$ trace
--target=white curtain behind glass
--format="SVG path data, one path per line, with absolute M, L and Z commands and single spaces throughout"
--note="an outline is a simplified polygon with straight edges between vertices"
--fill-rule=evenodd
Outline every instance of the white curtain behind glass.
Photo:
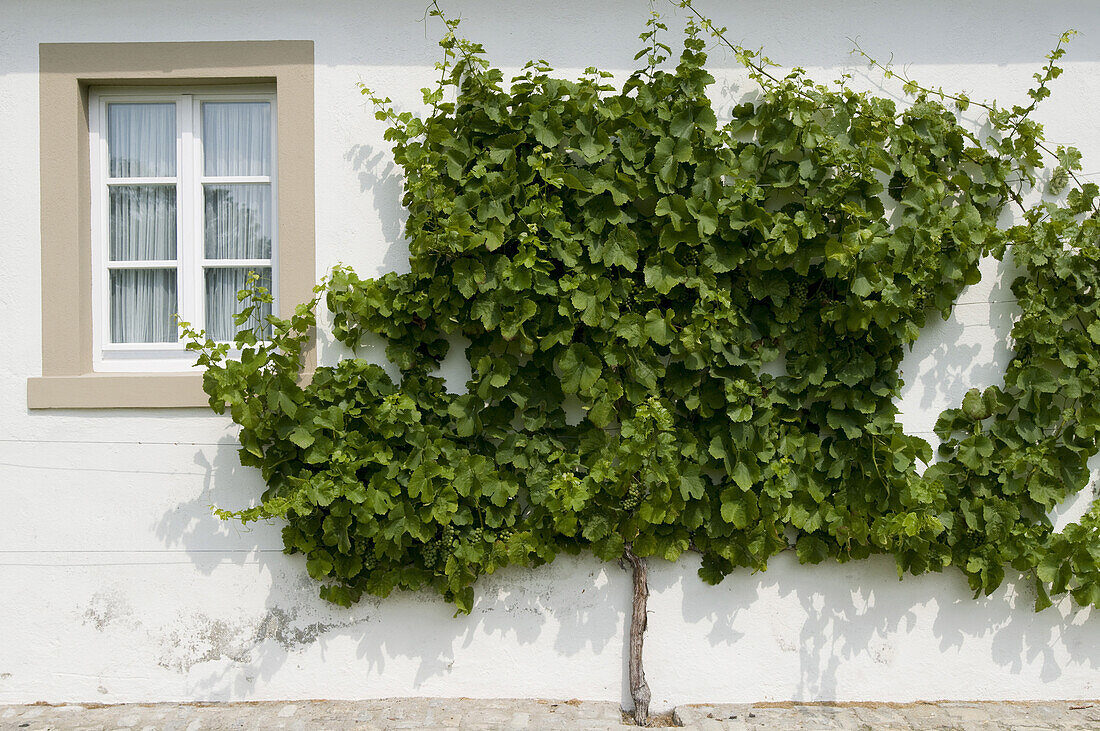
M 272 250 L 271 188 L 268 183 L 250 184 L 208 184 L 204 186 L 205 208 L 205 255 L 207 259 L 270 259 Z
M 255 183 L 208 183 L 204 185 L 204 253 L 207 260 L 221 259 L 256 260 L 256 265 L 249 267 L 209 267 L 204 271 L 205 300 L 205 326 L 209 336 L 219 341 L 232 341 L 239 328 L 233 319 L 242 307 L 236 293 L 247 285 L 247 272 L 254 271 L 262 276 L 259 285 L 271 290 L 272 221 L 272 191 L 270 182 Z M 203 102 L 202 107 L 202 139 L 205 176 L 270 176 L 272 168 L 271 151 L 271 105 L 267 102 Z M 265 317 L 272 311 L 264 305 L 260 322 L 266 326 Z
M 109 258 L 110 262 L 127 262 L 177 259 L 176 184 L 164 184 L 110 185 L 108 206 Z M 114 178 L 147 177 L 174 177 L 176 172 L 176 109 L 174 103 L 113 103 L 108 105 L 108 141 L 109 175 Z M 109 272 L 110 311 L 110 340 L 115 343 L 143 343 L 176 342 L 177 332 L 173 316 L 178 310 L 176 268 L 149 269 L 114 269 Z
M 176 269 L 123 269 L 110 271 L 111 310 L 110 319 L 112 343 L 155 343 L 176 342 L 177 330 L 173 317 L 177 310 Z
M 204 172 L 205 176 L 267 176 L 271 174 L 271 125 L 270 102 L 206 102 L 202 104 L 203 114 L 203 128 Z
M 236 325 L 233 318 L 241 309 L 244 303 L 238 301 L 237 293 L 248 285 L 247 277 L 249 272 L 253 271 L 260 276 L 257 286 L 271 290 L 271 269 L 264 267 L 252 267 L 250 268 L 208 268 L 205 273 L 205 282 L 206 296 L 205 303 L 206 319 L 205 328 L 209 337 L 221 342 L 232 341 L 239 329 L 254 328 L 259 323 L 265 336 L 270 333 L 270 326 L 267 321 L 267 316 L 271 314 L 270 304 L 261 304 L 253 320 L 241 326 Z
M 116 261 L 176 260 L 176 189 L 174 185 L 117 185 L 109 188 L 110 226 L 110 261 Z
M 174 103 L 113 103 L 108 105 L 108 129 L 109 173 L 110 177 L 173 177 L 176 173 L 176 108 Z

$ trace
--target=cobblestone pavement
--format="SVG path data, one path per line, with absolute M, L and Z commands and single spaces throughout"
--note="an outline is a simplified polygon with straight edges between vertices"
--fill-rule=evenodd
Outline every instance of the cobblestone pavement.
M 838 706 L 781 704 L 741 705 L 698 705 L 677 707 L 674 712 L 674 721 L 684 726 L 703 730 L 744 731 L 769 729 L 797 731 L 836 729 L 847 731 L 911 730 L 962 731 L 997 731 L 1100 730 L 1100 701 L 1021 703 L 987 702 L 951 702 L 904 704 L 847 704 Z
M 180 704 L 175 703 L 104 705 L 89 704 L 0 706 L 0 729 L 39 731 L 54 729 L 91 731 L 129 729 L 148 731 L 198 731 L 202 729 L 552 729 L 586 730 L 629 729 L 617 704 L 609 702 L 577 701 L 450 699 L 390 699 L 365 701 L 322 701 Z M 792 704 L 678 706 L 672 713 L 653 719 L 655 724 L 707 730 L 746 731 L 768 729 L 799 731 L 822 730 L 863 731 L 929 729 L 959 731 L 1056 731 L 1100 730 L 1100 701 L 1038 703 L 958 702 L 895 704 L 800 705 Z

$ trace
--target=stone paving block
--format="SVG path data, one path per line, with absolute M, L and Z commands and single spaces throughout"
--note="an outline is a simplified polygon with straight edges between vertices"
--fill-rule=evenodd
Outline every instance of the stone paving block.
M 975 720 L 971 721 L 963 720 L 954 720 L 947 725 L 947 728 L 956 729 L 960 731 L 1004 731 L 1004 720 Z
M 962 703 L 945 703 L 940 706 L 951 718 L 971 723 L 983 721 L 989 721 L 993 720 L 988 704 Z
M 806 716 L 798 709 L 792 708 L 784 708 L 765 707 L 753 709 L 747 713 L 747 722 L 753 727 L 771 727 L 797 729 L 801 727 L 800 720 Z
M 687 727 L 704 719 L 711 720 L 718 720 L 724 723 L 735 721 L 743 724 L 751 706 L 746 705 L 719 704 L 715 705 L 688 705 L 675 707 L 672 715 L 675 722 Z M 730 727 L 737 728 L 737 724 L 731 724 Z
M 685 726 L 696 731 L 725 731 L 728 727 L 726 723 L 717 719 L 704 717 Z
M 851 710 L 826 707 L 802 707 L 792 709 L 799 718 L 799 722 L 808 728 L 833 729 L 851 728 L 854 723 L 858 723 L 858 718 Z
M 876 729 L 891 726 L 899 728 L 910 728 L 905 716 L 899 710 L 889 707 L 874 707 L 858 706 L 851 709 L 853 714 L 858 720 L 871 726 Z
M 951 718 L 946 710 L 930 704 L 917 704 L 904 707 L 903 712 L 906 718 L 914 728 L 926 729 L 955 729 L 958 724 L 957 720 Z

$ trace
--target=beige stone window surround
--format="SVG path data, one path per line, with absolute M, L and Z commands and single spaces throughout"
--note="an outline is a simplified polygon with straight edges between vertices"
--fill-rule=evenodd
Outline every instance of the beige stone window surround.
M 171 86 L 274 83 L 277 100 L 276 112 L 278 185 L 277 226 L 279 245 L 278 287 L 284 315 L 311 297 L 315 276 L 314 104 L 314 50 L 312 41 L 39 44 L 42 313 L 42 376 L 28 378 L 28 407 L 32 408 L 201 407 L 209 402 L 201 387 L 202 372 L 96 373 L 93 368 L 91 199 L 89 89 L 95 86 Z M 312 370 L 316 352 L 310 348 L 305 369 Z

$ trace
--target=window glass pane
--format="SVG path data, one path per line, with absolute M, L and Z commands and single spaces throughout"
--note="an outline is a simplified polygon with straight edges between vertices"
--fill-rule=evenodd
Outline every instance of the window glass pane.
M 176 258 L 176 187 L 172 185 L 126 185 L 109 187 L 110 261 L 166 260 Z
M 233 317 L 242 310 L 246 303 L 238 301 L 237 293 L 248 285 L 248 273 L 253 271 L 260 275 L 258 285 L 271 291 L 271 269 L 267 267 L 235 268 L 206 268 L 205 273 L 205 328 L 209 337 L 217 341 L 226 342 L 234 340 L 238 330 L 248 328 L 249 324 L 238 326 L 234 323 Z M 270 326 L 265 318 L 272 313 L 270 305 L 265 303 L 258 310 L 259 321 L 253 320 L 251 325 L 254 329 L 258 323 L 262 324 L 265 337 L 270 333 Z
M 209 259 L 271 259 L 272 242 L 271 186 L 263 184 L 210 184 L 204 186 L 205 210 L 205 256 Z
M 271 118 L 269 102 L 204 102 L 202 106 L 203 114 L 203 131 L 204 171 L 206 176 L 258 176 L 271 175 Z
M 176 109 L 174 103 L 110 103 L 108 107 L 108 132 L 109 176 L 114 177 L 173 177 L 176 173 Z
M 176 269 L 129 269 L 110 271 L 110 307 L 111 343 L 159 343 L 176 342 L 178 338 L 176 323 L 173 316 L 178 310 L 177 304 Z

